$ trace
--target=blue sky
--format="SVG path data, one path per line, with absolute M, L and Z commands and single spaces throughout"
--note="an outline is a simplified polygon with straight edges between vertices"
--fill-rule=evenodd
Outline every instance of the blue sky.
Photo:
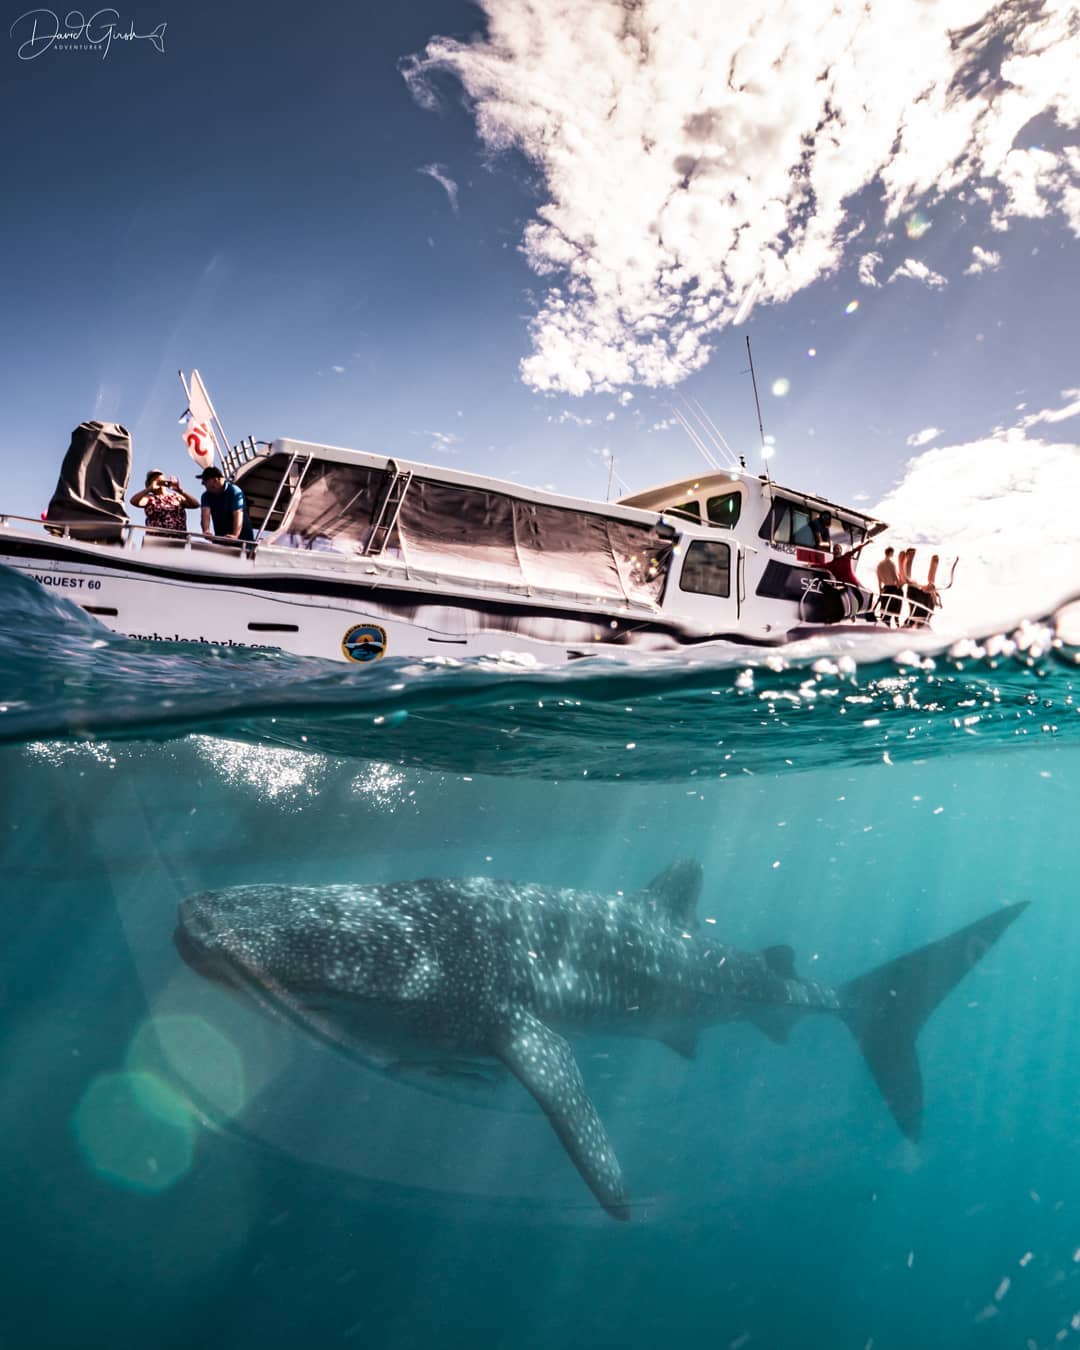
M 0 272 L 5 509 L 35 514 L 45 506 L 72 427 L 90 417 L 121 421 L 134 432 L 137 475 L 153 464 L 191 477 L 176 421 L 184 406 L 175 370 L 200 368 L 231 437 L 320 439 L 603 497 L 610 455 L 631 490 L 703 467 L 671 409 L 697 399 L 730 442 L 757 466 L 757 427 L 744 353 L 751 334 L 776 478 L 845 500 L 879 501 L 924 444 L 977 445 L 1033 410 L 1061 408 L 1078 385 L 1080 178 L 1073 47 L 1054 2 L 1034 20 L 985 20 L 986 5 L 967 0 L 885 9 L 840 32 L 777 0 L 755 34 L 712 24 L 710 7 L 684 0 L 642 5 L 646 33 L 614 33 L 615 0 L 555 0 L 541 10 L 501 0 L 319 7 L 146 1 L 119 10 L 119 28 L 145 34 L 164 22 L 163 53 L 144 40 L 18 59 L 27 24 L 16 0 L 0 34 L 4 199 Z M 815 104 L 825 71 L 831 83 L 827 104 Z M 644 358 L 641 333 L 661 335 Z

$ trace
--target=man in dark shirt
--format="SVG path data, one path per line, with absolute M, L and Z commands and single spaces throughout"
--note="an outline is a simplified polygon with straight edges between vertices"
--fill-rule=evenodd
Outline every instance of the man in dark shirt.
M 832 520 L 831 513 L 827 511 L 821 511 L 818 516 L 811 519 L 811 528 L 815 545 L 820 548 L 826 549 L 830 546 Z
M 221 470 L 215 466 L 211 466 L 198 475 L 205 488 L 201 500 L 201 521 L 203 534 L 207 537 L 251 541 L 254 537 L 245 496 L 238 486 L 226 481 Z

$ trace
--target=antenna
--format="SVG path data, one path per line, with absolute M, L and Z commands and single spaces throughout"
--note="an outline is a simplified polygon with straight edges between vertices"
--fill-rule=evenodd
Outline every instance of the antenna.
M 695 399 L 692 404 L 696 409 L 699 420 L 708 427 L 714 440 L 726 453 L 733 469 L 739 459 L 715 424 L 700 403 Z M 745 463 L 741 466 L 745 468 Z
M 718 438 L 707 424 L 706 420 L 698 407 L 684 396 L 680 395 L 688 415 L 696 421 L 701 440 L 711 442 L 710 459 L 713 466 L 718 469 L 722 467 L 716 457 L 716 453 L 727 454 L 734 465 L 734 459 L 728 447 L 722 443 L 722 438 Z
M 760 404 L 753 363 L 750 338 L 747 334 L 746 341 L 749 363 L 749 371 L 751 375 L 755 402 L 759 426 L 759 432 L 766 479 L 771 482 L 769 470 Z
M 700 435 L 679 408 L 669 405 L 675 418 L 704 458 L 709 467 L 715 470 L 719 470 L 723 467 L 716 459 L 707 447 Z

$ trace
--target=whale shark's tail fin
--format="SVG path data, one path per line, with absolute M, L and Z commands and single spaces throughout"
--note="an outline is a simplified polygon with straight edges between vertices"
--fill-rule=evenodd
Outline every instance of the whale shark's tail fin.
M 905 1136 L 916 1141 L 921 1129 L 923 1096 L 921 1075 L 916 1053 L 916 1038 L 929 1015 L 1026 907 L 1024 902 L 1003 908 L 945 938 L 896 959 L 840 987 L 842 1015 L 856 1039 L 885 1100 Z

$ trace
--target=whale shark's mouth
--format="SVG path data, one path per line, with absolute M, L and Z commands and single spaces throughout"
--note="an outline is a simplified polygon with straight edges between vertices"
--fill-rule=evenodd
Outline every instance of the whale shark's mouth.
M 182 960 L 195 973 L 207 980 L 231 987 L 237 987 L 240 983 L 231 964 L 219 954 L 209 951 L 196 941 L 181 923 L 174 930 L 173 943 Z

